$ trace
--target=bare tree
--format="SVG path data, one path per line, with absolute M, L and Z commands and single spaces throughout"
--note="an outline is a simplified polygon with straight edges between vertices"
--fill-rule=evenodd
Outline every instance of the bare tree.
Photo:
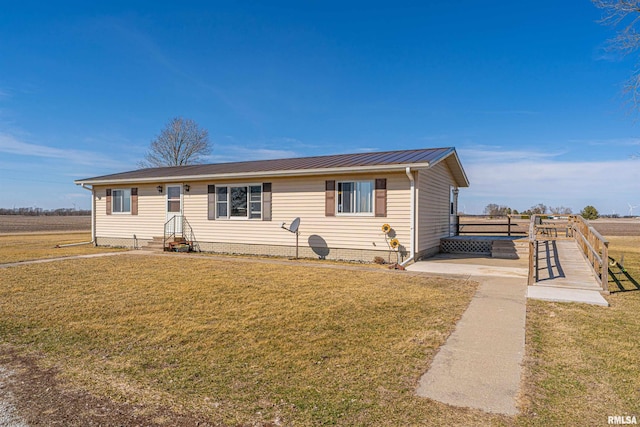
M 530 214 L 546 214 L 548 211 L 548 207 L 545 205 L 541 203 L 538 204 L 533 206 L 527 211 Z
M 144 160 L 138 164 L 142 167 L 178 166 L 203 163 L 204 157 L 211 153 L 211 147 L 208 135 L 208 131 L 199 127 L 194 120 L 177 117 L 170 120 L 155 139 L 151 143 Z
M 552 214 L 557 215 L 568 215 L 572 214 L 572 209 L 567 207 L 562 206 L 559 206 L 555 207 L 550 207 L 549 209 Z
M 609 50 L 620 52 L 624 56 L 633 53 L 640 47 L 640 33 L 636 32 L 636 27 L 640 20 L 640 0 L 592 0 L 593 4 L 597 7 L 603 10 L 603 18 L 599 21 L 606 25 L 619 28 L 619 30 L 615 37 L 609 40 L 608 45 Z M 636 70 L 631 76 L 624 86 L 624 93 L 629 96 L 633 108 L 640 108 L 640 70 Z
M 503 216 L 511 214 L 512 212 L 511 208 L 508 207 L 503 205 L 498 205 L 494 203 L 492 203 L 487 205 L 484 209 L 484 213 L 485 215 L 494 216 Z

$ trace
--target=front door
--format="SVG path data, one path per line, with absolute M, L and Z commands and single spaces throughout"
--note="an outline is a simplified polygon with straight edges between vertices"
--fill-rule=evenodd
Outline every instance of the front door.
M 167 231 L 170 233 L 175 233 L 177 235 L 182 233 L 182 185 L 167 185 L 166 189 L 167 205 L 167 216 L 168 226 Z M 171 221 L 174 218 L 175 216 L 175 220 Z

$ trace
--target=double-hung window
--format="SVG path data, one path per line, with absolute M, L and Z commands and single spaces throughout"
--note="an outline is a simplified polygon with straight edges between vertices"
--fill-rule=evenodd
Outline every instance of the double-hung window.
M 216 186 L 216 218 L 221 219 L 260 219 L 262 216 L 262 185 L 231 185 L 229 186 Z
M 337 195 L 338 213 L 343 214 L 373 214 L 373 200 L 374 188 L 373 181 L 343 181 L 337 183 Z
M 114 189 L 112 192 L 112 213 L 131 213 L 131 189 Z

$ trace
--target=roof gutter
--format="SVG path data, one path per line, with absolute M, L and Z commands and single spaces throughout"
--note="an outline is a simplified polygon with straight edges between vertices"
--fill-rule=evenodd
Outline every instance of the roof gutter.
M 405 172 L 410 182 L 410 254 L 409 258 L 401 263 L 402 267 L 413 261 L 415 257 L 415 228 L 416 222 L 415 207 L 416 197 L 415 180 L 411 171 L 411 167 L 407 166 Z
M 86 243 L 95 245 L 96 237 L 96 224 L 95 217 L 96 217 L 95 210 L 96 212 L 95 193 L 93 187 L 88 187 L 87 184 L 81 183 L 76 183 L 86 190 L 91 191 L 92 204 L 91 205 L 91 241 Z
M 79 180 L 73 181 L 78 185 L 83 185 L 87 184 L 96 185 L 140 183 L 171 182 L 198 181 L 230 179 L 236 179 L 241 178 L 245 179 L 267 177 L 283 177 L 306 176 L 328 175 L 332 174 L 345 173 L 349 174 L 353 173 L 402 172 L 408 167 L 415 169 L 428 169 L 433 165 L 428 162 L 411 164 L 385 165 L 350 167 L 321 168 L 301 170 L 299 169 L 255 172 L 239 172 L 215 174 L 190 175 L 172 176 L 162 176 L 139 178 L 109 179 L 95 179 Z

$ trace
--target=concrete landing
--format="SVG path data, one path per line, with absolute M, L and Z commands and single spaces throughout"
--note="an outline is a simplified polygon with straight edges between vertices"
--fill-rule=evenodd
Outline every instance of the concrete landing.
M 556 287 L 541 286 L 535 285 L 537 286 L 529 286 L 527 290 L 527 297 L 533 299 L 556 302 L 573 302 L 604 306 L 609 306 L 609 304 L 600 292 L 591 290 L 577 289 L 572 289 Z
M 450 405 L 474 408 L 494 413 L 513 415 L 518 413 L 516 402 L 520 387 L 521 365 L 524 353 L 525 335 L 527 272 L 518 261 L 483 258 L 446 260 L 441 258 L 433 261 L 420 261 L 409 267 L 409 271 L 418 271 L 444 275 L 467 275 L 470 280 L 479 281 L 480 285 L 469 306 L 456 326 L 455 330 L 436 355 L 430 368 L 420 379 L 416 393 L 420 396 L 430 398 Z

